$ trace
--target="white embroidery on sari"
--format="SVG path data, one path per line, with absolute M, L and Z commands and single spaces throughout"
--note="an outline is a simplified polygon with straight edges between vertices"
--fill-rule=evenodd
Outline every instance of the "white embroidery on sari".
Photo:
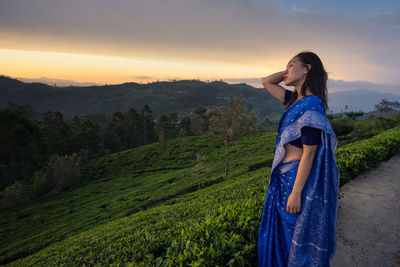
M 316 245 L 312 243 L 299 244 L 297 243 L 293 240 L 292 239 L 292 243 L 296 243 L 294 244 L 301 246 L 307 245 L 311 245 L 315 247 L 320 250 L 325 251 L 327 251 L 327 249 L 325 249 L 321 248 Z
M 305 197 L 309 200 L 318 199 L 324 201 L 326 203 L 330 202 L 329 201 L 321 198 L 320 197 L 316 197 L 312 198 L 308 196 Z

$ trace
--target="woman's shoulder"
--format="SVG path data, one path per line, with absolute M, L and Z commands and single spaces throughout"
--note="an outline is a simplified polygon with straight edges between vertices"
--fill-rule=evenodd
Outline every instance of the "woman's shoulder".
M 309 94 L 311 95 L 307 95 L 311 98 L 312 98 L 312 102 L 321 103 L 323 103 L 323 101 L 321 97 L 317 95 L 313 94 Z
M 318 96 L 314 94 L 311 94 L 305 97 L 303 102 L 304 104 L 304 108 L 319 111 L 324 111 L 324 101 Z
M 287 89 L 285 89 L 285 93 L 283 105 L 284 104 L 285 106 L 290 97 L 293 93 L 293 92 Z

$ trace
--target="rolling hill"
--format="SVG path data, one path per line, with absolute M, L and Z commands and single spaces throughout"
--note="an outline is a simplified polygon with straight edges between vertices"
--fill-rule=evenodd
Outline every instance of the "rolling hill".
M 226 102 L 229 97 L 234 96 L 236 92 L 242 93 L 243 98 L 249 112 L 254 111 L 261 119 L 265 119 L 268 115 L 277 116 L 284 110 L 284 106 L 264 89 L 258 89 L 245 84 L 229 84 L 218 81 L 208 83 L 197 80 L 186 80 L 166 82 L 155 82 L 146 84 L 132 83 L 98 86 L 80 86 L 56 87 L 41 83 L 26 83 L 4 76 L 0 76 L 0 107 L 6 107 L 9 101 L 23 105 L 30 105 L 36 112 L 51 111 L 59 110 L 67 120 L 75 115 L 82 116 L 90 114 L 97 114 L 110 115 L 118 110 L 123 111 L 133 108 L 137 111 L 141 110 L 145 103 L 149 105 L 153 112 L 153 117 L 158 119 L 162 112 L 166 114 L 174 110 L 181 116 L 187 115 L 202 106 L 212 109 Z

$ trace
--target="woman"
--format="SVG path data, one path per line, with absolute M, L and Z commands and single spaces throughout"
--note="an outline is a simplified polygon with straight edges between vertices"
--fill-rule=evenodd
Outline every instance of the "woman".
M 335 232 L 337 220 L 339 179 L 340 175 L 336 164 L 334 152 L 338 141 L 325 112 L 327 108 L 327 74 L 319 57 L 311 52 L 303 51 L 292 58 L 288 63 L 285 70 L 271 75 L 262 79 L 262 83 L 269 93 L 286 105 L 278 126 L 278 133 L 268 189 L 261 220 L 258 239 L 258 266 L 329 266 L 329 262 L 333 257 L 336 247 L 336 236 Z M 294 86 L 296 91 L 292 92 L 278 85 L 283 80 L 287 86 Z

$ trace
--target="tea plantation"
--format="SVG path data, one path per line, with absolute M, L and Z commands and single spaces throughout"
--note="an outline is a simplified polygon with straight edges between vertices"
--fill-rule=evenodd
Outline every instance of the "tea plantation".
M 93 160 L 83 168 L 84 180 L 79 188 L 44 198 L 23 207 L 12 213 L 0 211 L 0 263 L 9 266 L 70 266 L 103 265 L 126 266 L 226 266 L 257 266 L 256 249 L 259 223 L 265 198 L 277 133 L 259 132 L 245 137 L 231 146 L 229 156 L 229 174 L 224 176 L 226 146 L 202 137 L 183 137 L 124 151 Z M 384 128 L 379 120 L 358 122 L 354 130 L 345 136 L 346 141 L 342 146 L 340 136 L 336 157 L 342 184 L 400 152 L 400 124 L 397 116 L 389 127 Z M 366 127 L 375 135 L 360 135 L 358 129 Z M 196 166 L 196 154 L 205 157 L 201 167 Z

